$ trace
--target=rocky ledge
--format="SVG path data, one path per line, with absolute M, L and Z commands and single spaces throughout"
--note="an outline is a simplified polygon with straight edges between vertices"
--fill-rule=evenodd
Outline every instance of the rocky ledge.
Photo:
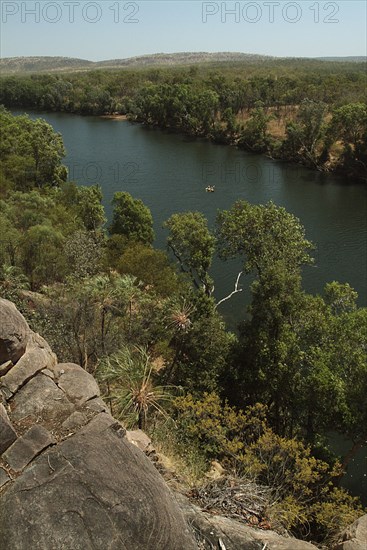
M 310 544 L 281 536 L 271 532 L 253 529 L 228 518 L 210 516 L 194 506 L 182 495 L 174 495 L 154 465 L 145 454 L 144 434 L 129 432 L 109 414 L 108 407 L 101 398 L 99 388 L 94 378 L 76 364 L 60 364 L 45 340 L 30 330 L 25 320 L 10 301 L 0 300 L 0 548 L 22 550 L 48 550 L 52 549 L 75 550 L 188 550 L 200 548 L 234 550 L 304 550 L 316 548 Z M 339 546 L 344 550 L 361 547 Z M 354 538 L 360 528 L 352 532 Z

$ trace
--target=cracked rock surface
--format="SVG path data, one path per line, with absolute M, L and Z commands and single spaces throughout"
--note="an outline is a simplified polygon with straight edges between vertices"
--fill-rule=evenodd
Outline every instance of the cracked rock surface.
M 141 550 L 169 550 L 196 549 L 197 545 L 180 508 L 161 476 L 148 458 L 134 445 L 127 440 L 125 429 L 108 412 L 108 408 L 101 398 L 98 386 L 93 377 L 76 364 L 58 364 L 57 359 L 48 345 L 40 336 L 32 332 L 21 315 L 10 302 L 0 299 L 0 367 L 0 410 L 0 548 L 22 550 Z

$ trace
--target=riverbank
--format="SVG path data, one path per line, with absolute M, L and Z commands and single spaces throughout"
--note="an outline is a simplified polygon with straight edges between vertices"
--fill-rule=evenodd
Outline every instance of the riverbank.
M 123 114 L 106 114 L 104 115 L 100 115 L 100 118 L 104 119 L 113 120 L 124 121 L 128 120 L 127 116 Z
M 168 125 L 163 125 L 156 122 L 151 122 L 128 114 L 126 115 L 121 115 L 122 119 L 134 124 L 140 124 L 149 128 L 185 136 L 195 139 L 200 139 L 218 145 L 223 145 L 278 162 L 309 170 L 314 173 L 328 174 L 345 179 L 344 184 L 367 184 L 367 167 L 361 172 L 360 168 L 362 163 L 356 163 L 352 166 L 343 166 L 335 154 L 330 154 L 328 158 L 323 163 L 317 164 L 309 162 L 301 158 L 293 158 L 288 155 L 282 155 L 280 148 L 271 147 L 271 143 L 275 141 L 275 136 L 270 136 L 269 143 L 267 147 L 260 150 L 255 148 L 246 146 L 241 140 L 240 136 L 235 136 L 222 130 L 218 133 L 209 132 L 206 134 L 195 134 L 189 131 L 185 131 L 185 128 Z M 114 118 L 114 115 L 104 115 L 100 118 Z M 356 173 L 356 166 L 358 166 L 358 172 Z

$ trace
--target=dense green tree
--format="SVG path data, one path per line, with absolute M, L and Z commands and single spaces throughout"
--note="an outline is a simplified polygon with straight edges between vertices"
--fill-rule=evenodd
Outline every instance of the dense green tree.
M 300 435 L 313 445 L 320 441 L 331 430 L 338 431 L 354 442 L 351 452 L 345 457 L 346 466 L 365 439 L 366 409 L 367 357 L 364 343 L 367 329 L 366 308 L 358 309 L 355 302 L 356 294 L 349 286 L 335 283 L 326 286 L 325 297 L 308 295 L 300 288 L 300 278 L 280 271 L 278 266 L 268 271 L 267 275 L 254 283 L 252 287 L 252 302 L 249 309 L 250 317 L 242 326 L 238 348 L 229 367 L 223 377 L 222 384 L 231 400 L 242 407 L 257 401 L 265 402 L 269 409 L 269 418 L 276 432 L 288 436 Z
M 156 250 L 139 242 L 135 242 L 125 247 L 116 265 L 117 268 L 120 273 L 132 274 L 149 287 L 149 289 L 163 296 L 169 296 L 177 292 L 180 287 L 178 276 L 173 267 L 170 263 L 166 254 L 162 251 Z
M 111 235 L 116 234 L 127 236 L 129 239 L 139 241 L 145 244 L 150 244 L 154 241 L 153 220 L 149 208 L 145 206 L 140 199 L 134 199 L 128 192 L 116 192 L 112 202 L 114 208 L 113 211 L 113 217 L 111 225 L 109 229 Z
M 77 195 L 77 208 L 79 216 L 82 220 L 86 229 L 96 231 L 106 222 L 106 218 L 102 204 L 102 192 L 100 187 L 96 185 L 97 186 L 85 187 L 79 187 Z
M 66 168 L 60 162 L 65 155 L 65 151 L 61 135 L 56 133 L 46 121 L 41 119 L 32 120 L 26 115 L 14 117 L 5 110 L 0 110 L 0 121 L 2 128 L 2 136 L 0 150 L 2 161 L 2 169 L 6 177 L 11 177 L 11 171 L 16 167 L 15 183 L 18 189 L 25 190 L 30 187 L 30 182 L 38 187 L 58 185 L 66 180 L 67 174 Z
M 207 221 L 201 213 L 197 212 L 185 212 L 187 213 L 173 214 L 165 224 L 169 230 L 169 234 L 167 242 L 169 248 L 173 253 L 179 262 L 182 270 L 188 273 L 197 288 L 203 288 L 206 294 L 210 295 L 213 288 L 213 283 L 208 273 L 212 261 L 215 248 L 215 239 L 208 229 Z
M 228 357 L 234 338 L 230 333 L 226 332 L 224 323 L 217 313 L 213 313 L 209 315 L 200 315 L 194 313 L 192 317 L 193 320 L 191 328 L 183 334 L 181 339 L 177 341 L 178 353 L 176 356 L 175 364 L 170 381 L 178 385 L 182 386 L 187 390 L 195 394 L 200 394 L 204 391 L 218 391 L 219 387 L 219 378 L 222 371 L 225 370 Z
M 254 109 L 251 112 L 251 118 L 247 121 L 239 139 L 239 146 L 255 152 L 265 152 L 269 150 L 271 140 L 268 130 L 268 122 L 273 118 L 272 115 L 267 115 L 264 109 L 264 106 L 262 102 L 257 102 Z
M 324 102 L 304 99 L 301 104 L 295 121 L 289 122 L 286 129 L 286 137 L 282 146 L 282 154 L 291 160 L 299 160 L 319 169 L 322 163 L 321 154 L 327 155 L 327 151 L 322 151 L 322 141 L 325 135 L 326 126 L 325 122 L 325 118 L 327 111 L 327 106 Z
M 366 137 L 367 127 L 367 105 L 363 103 L 346 104 L 334 110 L 331 125 L 332 131 L 336 132 L 336 137 L 341 140 L 345 148 L 352 147 L 356 153 Z
M 217 218 L 217 236 L 220 256 L 223 260 L 240 256 L 244 263 L 244 270 L 248 273 L 254 271 L 259 278 L 275 265 L 281 265 L 290 273 L 297 273 L 302 264 L 307 264 L 312 262 L 309 252 L 313 246 L 305 237 L 305 231 L 299 220 L 284 209 L 270 202 L 265 205 L 252 205 L 244 200 L 236 202 L 229 211 L 219 211 Z
M 32 225 L 23 235 L 21 264 L 25 274 L 29 279 L 34 290 L 39 288 L 42 284 L 46 284 L 52 281 L 61 281 L 67 270 L 64 254 L 60 254 L 64 244 L 64 238 L 61 232 L 49 225 Z
M 242 407 L 260 401 L 269 407 L 269 417 L 275 430 L 279 433 L 291 435 L 292 429 L 294 397 L 297 390 L 295 379 L 298 370 L 299 353 L 297 337 L 293 325 L 298 311 L 303 305 L 299 274 L 289 274 L 280 263 L 268 268 L 261 278 L 252 284 L 252 300 L 249 309 L 250 318 L 242 324 L 238 352 L 234 354 L 234 365 L 224 373 L 223 384 L 226 388 L 226 393 L 234 403 Z
M 325 287 L 325 300 L 326 304 L 330 307 L 333 314 L 336 315 L 342 313 L 350 312 L 356 310 L 357 307 L 356 302 L 358 296 L 357 292 L 347 283 L 343 284 L 333 281 L 335 282 L 328 283 Z
M 339 432 L 343 433 L 353 443 L 350 451 L 344 458 L 344 466 L 347 466 L 358 450 L 366 442 L 367 432 L 367 352 L 366 346 L 367 334 L 367 308 L 359 308 L 351 311 L 338 312 L 333 318 L 330 329 L 331 337 L 325 352 L 327 365 L 338 379 L 341 394 L 340 403 L 333 424 Z
M 21 233 L 15 228 L 6 212 L 5 208 L 1 208 L 1 201 L 0 203 L 0 265 L 6 264 L 14 266 L 18 263 L 21 237 Z
M 328 131 L 330 140 L 340 140 L 343 145 L 343 149 L 342 164 L 348 171 L 355 175 L 359 175 L 365 180 L 367 180 L 367 105 L 363 103 L 354 103 L 345 105 L 334 110 L 332 119 Z
M 69 273 L 71 272 L 71 277 L 75 279 L 81 279 L 85 277 L 96 275 L 100 271 L 102 262 L 104 241 L 104 236 L 92 231 L 88 231 L 81 229 L 70 234 L 65 242 L 64 248 L 64 252 L 68 266 L 70 266 Z
M 110 269 L 108 268 L 116 269 L 120 261 L 122 255 L 129 245 L 128 237 L 118 234 L 113 234 L 108 237 L 105 244 L 104 257 L 103 264 L 104 262 L 105 269 Z

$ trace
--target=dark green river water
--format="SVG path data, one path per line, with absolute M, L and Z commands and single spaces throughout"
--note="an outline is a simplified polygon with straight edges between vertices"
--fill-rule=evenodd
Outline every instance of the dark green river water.
M 175 134 L 150 129 L 118 120 L 50 113 L 31 113 L 31 117 L 42 116 L 62 135 L 67 151 L 65 162 L 69 169 L 69 177 L 81 184 L 101 184 L 107 216 L 111 215 L 110 203 L 115 192 L 124 190 L 141 199 L 151 210 L 155 222 L 156 246 L 164 248 L 166 235 L 161 224 L 174 212 L 196 210 L 204 213 L 210 224 L 214 223 L 217 209 L 227 209 L 238 199 L 244 199 L 252 203 L 264 203 L 271 200 L 299 217 L 306 229 L 307 236 L 316 246 L 315 265 L 304 270 L 304 288 L 311 293 L 322 292 L 325 283 L 335 280 L 350 283 L 358 292 L 360 305 L 367 306 L 367 195 L 366 186 L 346 183 L 343 178 L 319 173 L 297 166 L 280 163 L 226 146 L 221 146 Z M 362 494 L 367 505 L 367 447 L 360 452 L 351 466 L 345 481 L 355 494 Z M 212 272 L 218 299 L 232 291 L 239 264 L 215 262 Z M 248 292 L 243 292 L 221 306 L 221 310 L 231 328 L 245 316 L 249 297 Z M 340 441 L 336 444 L 338 452 L 344 452 L 346 444 Z M 206 193 L 206 185 L 215 185 L 215 193 Z

